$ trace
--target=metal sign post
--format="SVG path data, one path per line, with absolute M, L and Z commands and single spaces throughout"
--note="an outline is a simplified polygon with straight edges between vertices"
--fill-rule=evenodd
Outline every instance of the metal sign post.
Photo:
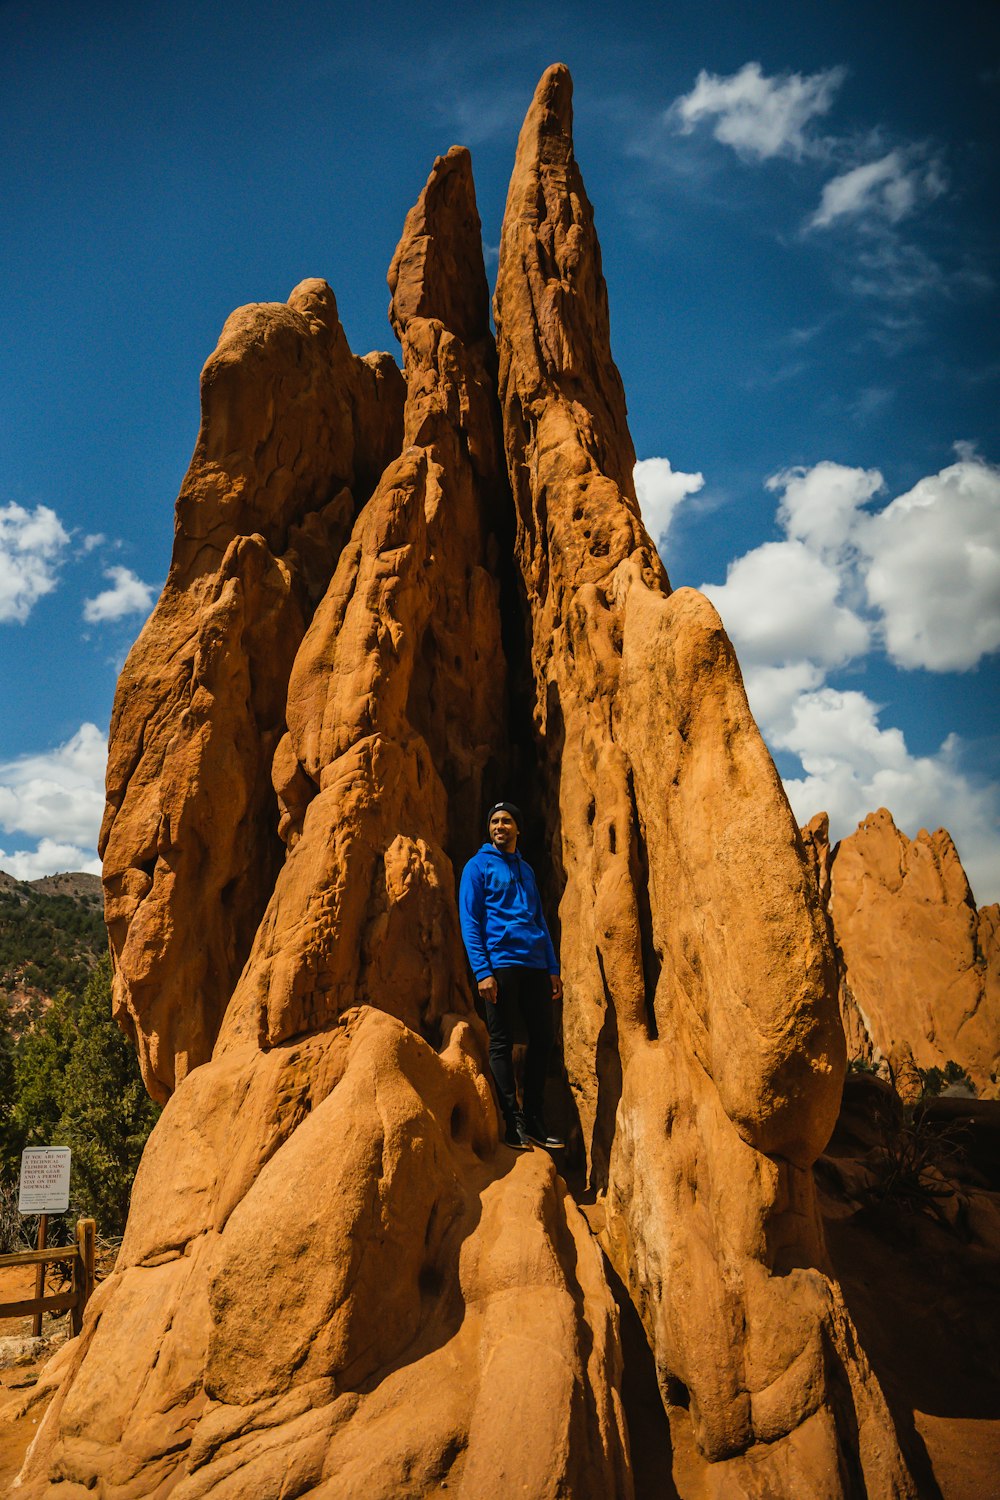
M 46 1248 L 48 1215 L 52 1213 L 64 1213 L 68 1210 L 71 1164 L 71 1150 L 65 1147 L 28 1147 L 22 1152 L 18 1207 L 21 1214 L 39 1214 L 37 1250 L 42 1251 Z M 36 1272 L 35 1297 L 40 1300 L 44 1295 L 45 1264 L 40 1260 Z M 42 1311 L 33 1314 L 32 1335 L 39 1338 L 42 1330 Z

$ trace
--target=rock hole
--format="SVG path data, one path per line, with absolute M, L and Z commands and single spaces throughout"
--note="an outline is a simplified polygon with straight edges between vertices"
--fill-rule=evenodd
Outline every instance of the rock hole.
M 666 1398 L 670 1405 L 686 1410 L 690 1410 L 690 1394 L 686 1385 L 677 1376 L 667 1376 L 664 1382 Z
M 450 1132 L 453 1139 L 459 1140 L 463 1137 L 466 1126 L 466 1116 L 462 1104 L 456 1104 L 451 1111 L 450 1122 Z
M 582 506 L 578 506 L 573 509 L 572 517 L 574 521 L 579 521 L 583 516 L 584 512 Z
M 433 1298 L 439 1297 L 444 1287 L 444 1278 L 442 1273 L 435 1265 L 426 1265 L 420 1269 L 418 1277 L 418 1287 L 422 1297 Z
M 613 856 L 617 851 L 617 837 L 615 824 L 611 823 L 608 827 L 608 835 L 609 851 Z
M 605 542 L 595 542 L 590 549 L 591 555 L 597 557 L 603 557 L 608 555 L 609 551 L 609 544 Z

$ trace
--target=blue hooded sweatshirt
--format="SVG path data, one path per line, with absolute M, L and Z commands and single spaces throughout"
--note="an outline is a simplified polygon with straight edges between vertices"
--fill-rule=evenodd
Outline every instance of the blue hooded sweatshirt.
M 477 982 L 502 968 L 522 966 L 540 969 L 552 975 L 559 973 L 559 966 L 543 913 L 533 871 L 517 852 L 508 855 L 486 841 L 465 867 L 460 881 L 459 910 L 463 940 Z

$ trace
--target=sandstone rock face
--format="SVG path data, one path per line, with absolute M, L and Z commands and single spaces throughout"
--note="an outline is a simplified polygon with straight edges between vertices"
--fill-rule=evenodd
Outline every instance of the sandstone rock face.
M 195 452 L 177 504 L 174 552 L 167 583 L 121 674 L 112 717 L 106 811 L 101 841 L 117 1017 L 137 1042 L 145 1083 L 161 1103 L 189 1069 L 207 1060 L 225 1007 L 248 952 L 281 859 L 270 774 L 273 752 L 284 731 L 285 692 L 294 655 L 360 503 L 401 440 L 403 383 L 389 356 L 352 357 L 340 325 L 333 293 L 323 281 L 305 281 L 282 303 L 241 308 L 227 320 L 218 347 L 202 371 L 202 423 Z
M 830 849 L 827 815 L 817 815 L 803 832 L 814 852 L 836 940 L 841 973 L 841 1004 L 851 1055 L 884 1058 L 897 1065 L 911 1058 L 918 1068 L 940 1067 L 952 1059 L 966 1070 L 980 1092 L 996 1098 L 1000 1071 L 1000 908 L 996 904 L 978 909 L 954 844 L 946 831 L 920 831 L 912 842 L 897 827 L 884 807 L 863 820 L 855 833 Z
M 269 1497 L 626 1500 L 633 1494 L 617 1317 L 602 1252 L 548 1155 L 499 1147 L 486 1050 L 458 933 L 454 872 L 480 840 L 485 805 L 515 790 L 545 827 L 539 875 L 559 920 L 566 991 L 561 1037 L 582 1173 L 600 1243 L 643 1320 L 689 1497 L 907 1497 L 914 1494 L 883 1398 L 828 1269 L 809 1167 L 834 1127 L 846 1059 L 828 922 L 782 787 L 750 715 L 733 650 L 710 603 L 670 584 L 638 514 L 623 388 L 611 357 L 607 299 L 591 209 L 572 150 L 570 76 L 559 66 L 544 75 L 521 134 L 502 235 L 494 348 L 469 154 L 457 147 L 436 162 L 390 265 L 390 320 L 402 346 L 406 388 L 386 357 L 351 357 L 325 283 L 303 283 L 287 306 L 237 313 L 203 377 L 203 430 L 178 508 L 178 534 L 169 583 L 122 676 L 113 729 L 104 866 L 121 1016 L 134 1031 L 150 1087 L 169 1099 L 142 1161 L 119 1265 L 91 1302 L 82 1335 L 61 1355 L 58 1390 L 20 1476 L 24 1497 Z
M 809 1166 L 833 1129 L 845 1067 L 834 967 L 821 907 L 781 784 L 750 715 L 734 655 L 711 604 L 689 589 L 673 594 L 637 512 L 622 387 L 611 358 L 606 297 L 593 218 L 572 149 L 570 76 L 557 66 L 543 76 L 521 134 L 503 229 L 495 305 L 506 452 L 517 516 L 517 555 L 530 614 L 536 731 L 557 792 L 558 821 L 551 832 L 566 883 L 559 910 L 566 999 L 562 1021 L 566 1064 L 595 1188 L 606 1192 L 605 1246 L 642 1316 L 655 1356 L 664 1401 L 678 1426 L 688 1421 L 720 1495 L 911 1493 L 882 1394 L 858 1348 L 836 1288 L 828 1279 Z
M 432 1495 L 630 1496 L 616 1316 L 596 1245 L 548 1157 L 499 1148 L 481 1025 L 473 1011 L 458 938 L 453 871 L 444 847 L 457 814 L 481 829 L 487 763 L 503 751 L 504 678 L 496 584 L 483 565 L 496 486 L 498 425 L 485 283 L 468 153 L 456 149 L 437 162 L 392 264 L 393 322 L 402 340 L 407 383 L 404 444 L 359 516 L 295 658 L 275 776 L 287 854 L 209 1063 L 190 1071 L 170 1100 L 143 1157 L 119 1264 L 94 1301 L 21 1480 L 26 1496 L 93 1491 L 108 1497 L 396 1497 Z M 449 276 L 479 256 L 476 296 L 456 303 Z

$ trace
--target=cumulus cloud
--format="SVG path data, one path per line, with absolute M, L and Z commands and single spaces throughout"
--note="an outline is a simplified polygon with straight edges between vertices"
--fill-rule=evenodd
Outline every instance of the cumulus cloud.
M 950 736 L 934 755 L 912 755 L 900 729 L 880 723 L 881 708 L 862 692 L 835 689 L 827 676 L 879 645 L 900 668 L 939 671 L 966 670 L 1000 647 L 1000 471 L 962 446 L 957 461 L 874 511 L 884 489 L 881 473 L 827 462 L 780 472 L 766 482 L 779 499 L 776 519 L 785 537 L 754 549 L 729 565 L 725 584 L 701 586 L 719 610 L 741 658 L 750 705 L 771 748 L 797 756 L 803 775 L 784 781 L 800 822 L 822 809 L 829 811 L 834 838 L 844 837 L 869 812 L 885 804 L 907 833 L 948 823 L 980 902 L 1000 896 L 1000 790 L 979 785 L 960 768 L 960 742 Z
M 1000 649 L 1000 470 L 969 454 L 936 475 L 923 478 L 911 489 L 865 523 L 860 538 L 865 555 L 863 570 L 868 599 L 882 616 L 886 648 L 894 661 L 906 668 L 923 667 L 934 671 L 967 670 L 984 656 Z
M 730 565 L 725 586 L 705 586 L 723 615 L 729 612 L 737 638 L 744 638 L 749 661 L 812 659 L 833 666 L 863 652 L 865 641 L 842 616 L 845 609 L 875 634 L 897 666 L 935 671 L 967 670 L 1000 647 L 1000 470 L 964 447 L 957 462 L 922 480 L 874 514 L 870 504 L 885 487 L 880 471 L 852 468 L 827 461 L 812 466 L 781 471 L 766 482 L 781 497 L 776 517 L 788 540 L 759 547 Z M 825 649 L 803 622 L 803 589 L 815 589 L 815 612 L 824 622 L 821 635 L 834 634 Z M 754 592 L 772 591 L 755 603 Z M 785 565 L 790 569 L 786 583 L 780 583 Z
M 824 185 L 819 205 L 809 222 L 812 228 L 825 228 L 840 220 L 880 219 L 894 225 L 912 213 L 919 203 L 938 197 L 946 190 L 947 184 L 943 170 L 937 161 L 926 162 L 914 161 L 913 154 L 895 148 L 878 159 L 861 164 L 839 174 Z
M 41 504 L 30 511 L 15 502 L 0 507 L 0 622 L 25 622 L 37 600 L 55 589 L 59 566 L 70 537 L 54 510 Z
M 82 872 L 100 875 L 101 863 L 94 852 L 69 843 L 63 843 L 43 838 L 35 850 L 7 852 L 0 848 L 0 868 L 17 880 L 28 881 L 63 872 Z
M 104 569 L 104 576 L 112 582 L 112 587 L 85 601 L 83 609 L 83 618 L 87 623 L 94 624 L 117 620 L 132 614 L 148 612 L 152 607 L 154 592 L 152 586 L 142 581 L 131 569 L 118 565 Z
M 673 470 L 669 458 L 654 457 L 636 462 L 634 470 L 634 480 L 643 523 L 654 541 L 661 542 L 666 537 L 675 511 L 684 498 L 701 490 L 705 483 L 703 473 L 688 473 Z
M 702 69 L 691 92 L 675 100 L 668 113 L 682 133 L 689 134 L 703 121 L 713 121 L 713 136 L 746 158 L 762 160 L 777 157 L 799 158 L 816 148 L 808 130 L 811 123 L 828 112 L 847 72 L 843 67 L 834 67 L 808 76 L 790 72 L 767 77 L 758 62 L 749 62 L 734 74 L 723 77 Z
M 1000 794 L 997 787 L 978 785 L 959 768 L 959 740 L 950 735 L 934 755 L 912 755 L 899 728 L 880 726 L 880 709 L 865 694 L 826 687 L 802 695 L 787 714 L 784 727 L 772 726 L 764 731 L 773 748 L 789 750 L 799 758 L 804 774 L 799 778 L 785 778 L 784 785 L 797 819 L 803 823 L 821 809 L 829 812 L 833 839 L 849 835 L 866 815 L 884 805 L 891 811 L 897 825 L 912 838 L 922 827 L 932 831 L 945 823 L 957 846 L 977 900 L 982 903 L 1000 898 Z
M 740 652 L 741 660 L 756 664 L 811 660 L 833 668 L 867 651 L 870 630 L 862 619 L 838 600 L 842 585 L 839 572 L 798 540 L 764 544 L 729 565 L 724 586 L 706 584 L 701 587 L 719 611 Z
M 882 489 L 883 481 L 879 471 L 852 468 L 829 461 L 822 461 L 811 467 L 797 467 L 780 471 L 766 480 L 766 488 L 782 496 L 778 511 L 778 520 L 789 536 L 798 539 L 821 556 L 840 556 L 857 526 L 858 510 Z
M 90 869 L 95 866 L 97 837 L 104 808 L 104 777 L 106 761 L 106 738 L 94 724 L 85 722 L 70 739 L 52 751 L 23 755 L 0 765 L 0 833 L 40 840 L 34 851 L 0 854 L 0 866 L 12 873 L 31 867 L 34 875 L 79 868 Z M 70 850 L 79 863 L 66 863 L 70 855 L 59 852 Z

